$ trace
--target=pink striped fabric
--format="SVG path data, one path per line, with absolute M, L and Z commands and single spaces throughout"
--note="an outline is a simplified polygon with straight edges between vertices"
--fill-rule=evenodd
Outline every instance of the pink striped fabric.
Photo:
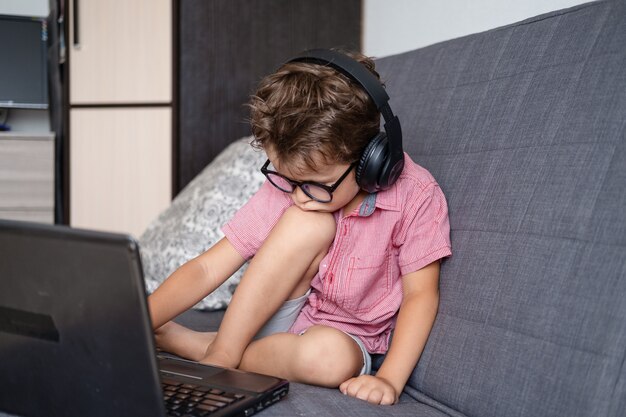
M 298 334 L 315 324 L 328 325 L 359 337 L 370 353 L 384 353 L 388 349 L 390 333 L 394 326 L 396 314 L 402 301 L 402 276 L 420 269 L 437 260 L 451 255 L 447 202 L 437 183 L 428 171 L 416 164 L 405 153 L 405 167 L 399 179 L 390 189 L 369 195 L 361 205 L 351 213 L 334 212 L 337 228 L 335 239 L 327 255 L 321 262 L 318 274 L 313 278 L 311 295 L 289 332 Z M 284 211 L 293 204 L 289 195 L 278 190 L 266 182 L 257 193 L 235 215 L 223 228 L 226 237 L 244 258 L 249 259 L 255 254 Z

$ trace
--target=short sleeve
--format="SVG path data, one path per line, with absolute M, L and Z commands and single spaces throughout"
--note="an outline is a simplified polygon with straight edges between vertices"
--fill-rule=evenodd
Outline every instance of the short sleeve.
M 396 243 L 399 247 L 398 260 L 402 276 L 417 271 L 437 260 L 451 255 L 450 228 L 447 204 L 445 197 L 439 186 L 434 182 L 426 188 L 406 206 Z
M 258 250 L 287 208 L 294 204 L 287 194 L 282 192 L 274 187 L 266 180 L 257 193 L 245 204 L 237 211 L 231 220 L 221 228 L 225 236 L 243 258 L 248 259 L 252 258 Z

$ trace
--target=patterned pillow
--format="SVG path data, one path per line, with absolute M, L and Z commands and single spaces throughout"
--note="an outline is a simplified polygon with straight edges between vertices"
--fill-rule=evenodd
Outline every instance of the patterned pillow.
M 240 139 L 227 147 L 197 176 L 189 183 L 173 201 L 171 205 L 152 222 L 139 239 L 140 251 L 142 259 L 147 290 L 150 294 L 174 271 L 182 264 L 202 253 L 224 236 L 220 227 L 231 219 L 235 213 L 262 185 L 264 178 L 259 169 L 267 157 L 264 152 L 254 150 L 250 145 L 251 136 Z M 198 309 L 214 310 L 226 308 L 247 265 L 245 265 L 223 284 L 194 307 Z

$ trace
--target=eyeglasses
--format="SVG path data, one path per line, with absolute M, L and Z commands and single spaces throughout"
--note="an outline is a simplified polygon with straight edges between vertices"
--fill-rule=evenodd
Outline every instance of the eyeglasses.
M 298 187 L 310 198 L 318 202 L 327 203 L 332 201 L 332 193 L 336 190 L 343 180 L 347 177 L 349 173 L 356 165 L 356 163 L 351 164 L 350 166 L 335 183 L 329 186 L 327 185 L 312 181 L 295 181 L 277 172 L 268 169 L 270 162 L 269 158 L 262 167 L 261 171 L 274 187 L 282 191 L 288 193 L 293 193 L 296 187 Z

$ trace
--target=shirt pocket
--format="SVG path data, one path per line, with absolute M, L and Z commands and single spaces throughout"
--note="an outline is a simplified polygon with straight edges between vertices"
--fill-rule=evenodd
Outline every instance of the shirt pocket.
M 351 312 L 359 314 L 369 312 L 377 306 L 388 297 L 392 290 L 393 271 L 392 270 L 391 253 L 388 249 L 383 256 L 377 256 L 373 259 L 368 258 L 352 257 L 349 264 L 346 285 L 344 292 L 345 296 L 343 304 L 344 309 Z

